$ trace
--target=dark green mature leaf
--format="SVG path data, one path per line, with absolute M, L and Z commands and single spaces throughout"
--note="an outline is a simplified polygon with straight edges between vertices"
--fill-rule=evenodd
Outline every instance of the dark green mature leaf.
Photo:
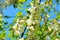
M 4 22 L 5 25 L 9 23 L 8 22 Z
M 11 18 L 11 16 L 4 16 L 4 18 Z

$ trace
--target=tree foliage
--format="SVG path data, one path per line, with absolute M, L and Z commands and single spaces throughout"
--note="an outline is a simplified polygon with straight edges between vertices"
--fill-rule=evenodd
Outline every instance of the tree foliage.
M 45 0 L 45 2 L 41 2 L 42 0 L 31 0 L 31 2 L 28 4 L 28 7 L 27 4 L 25 5 L 26 6 L 26 9 L 25 9 L 27 13 L 26 15 L 23 15 L 23 12 L 21 11 L 16 14 L 16 18 L 14 18 L 13 23 L 9 25 L 9 27 L 10 29 L 9 29 L 9 32 L 7 37 L 11 38 L 12 40 L 15 40 L 16 39 L 16 40 L 60 40 L 60 22 L 57 21 L 60 19 L 60 13 L 59 12 L 56 12 L 56 10 L 55 7 L 57 4 L 60 4 L 59 2 L 59 0 L 56 1 L 56 4 L 54 4 L 52 0 Z M 11 1 L 11 0 L 5 2 L 9 2 L 9 3 L 6 3 L 5 7 L 8 4 L 8 7 L 9 5 L 13 4 L 13 6 L 14 8 L 18 8 L 19 10 L 24 10 L 23 8 L 24 3 L 26 3 L 28 0 L 13 0 Z M 0 33 L 1 36 L 0 36 L 0 39 L 2 40 L 2 39 L 5 39 L 6 37 L 5 31 L 4 32 L 2 31 L 2 33 Z M 4 28 L 2 28 L 2 23 L 4 22 L 2 21 L 3 19 L 2 19 L 2 16 L 0 16 L 0 30 L 4 29 Z M 53 18 L 52 20 L 49 20 L 49 18 L 51 17 L 51 15 L 53 15 L 54 14 L 57 13 L 57 15 L 56 18 Z M 48 13 L 51 12 L 51 10 L 54 10 L 54 12 L 53 13 Z M 9 18 L 8 16 L 4 16 L 4 18 Z M 30 6 L 30 8 L 28 8 Z M 21 7 L 21 8 L 20 7 Z M 20 9 L 19 9 L 20 8 Z

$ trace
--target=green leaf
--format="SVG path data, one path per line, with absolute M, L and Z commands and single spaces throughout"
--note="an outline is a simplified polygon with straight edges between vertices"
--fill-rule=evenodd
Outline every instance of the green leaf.
M 10 32 L 8 35 L 8 37 L 12 38 L 13 36 L 14 30 L 10 30 L 9 32 Z
M 18 2 L 25 2 L 27 0 L 18 0 Z
M 22 16 L 22 12 L 18 12 L 16 15 L 16 16 L 21 17 Z
M 5 31 L 4 31 L 0 33 L 0 38 L 2 38 L 2 39 L 6 37 Z
M 37 31 L 38 36 L 39 35 L 42 35 L 42 32 L 41 31 Z
M 60 19 L 60 12 L 57 16 L 58 19 Z
M 4 16 L 4 18 L 10 18 L 12 16 Z
M 8 24 L 8 22 L 4 22 L 4 24 Z

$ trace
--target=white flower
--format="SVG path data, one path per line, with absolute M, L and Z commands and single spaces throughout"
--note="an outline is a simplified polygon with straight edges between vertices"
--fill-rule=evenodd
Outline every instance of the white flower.
M 13 27 L 13 29 L 16 29 L 17 28 L 17 24 L 16 23 Z
M 34 9 L 30 8 L 27 10 L 30 11 L 32 13 L 34 11 L 32 10 Z
M 23 29 L 23 25 L 19 25 L 18 28 L 19 31 L 21 32 L 25 31 Z
M 19 40 L 24 40 L 24 38 L 20 38 Z
M 17 27 L 18 23 L 16 23 L 13 27 L 15 30 Z
M 18 24 L 19 24 L 19 19 L 17 19 L 17 23 L 12 27 L 15 29 L 16 29 Z
M 1 16 L 2 16 L 1 12 L 0 15 Z
M 32 26 L 29 28 L 32 30 L 34 30 L 34 27 Z
M 34 5 L 32 1 L 31 4 L 32 8 Z
M 27 26 L 27 29 L 30 29 L 30 26 Z
M 47 17 L 51 17 L 48 15 L 47 13 Z
M 34 26 L 27 26 L 27 29 L 34 30 Z
M 51 30 L 53 29 L 49 27 L 48 28 L 50 32 Z
M 58 29 L 58 25 L 55 25 L 54 28 L 57 32 Z
M 30 19 L 29 19 L 26 21 L 27 25 L 31 25 L 32 24 L 32 20 Z
M 31 4 L 31 8 L 34 9 L 36 9 L 36 7 L 35 7 L 33 2 L 29 3 Z
M 15 35 L 19 35 L 21 33 L 17 30 L 15 30 Z
M 20 24 L 18 26 L 19 28 L 24 26 Z
M 32 16 L 32 13 L 29 17 L 29 19 L 30 19 L 34 18 Z
M 36 7 L 31 7 L 33 8 L 29 8 L 28 11 L 32 12 L 30 13 L 35 13 L 35 11 Z
M 59 40 L 57 37 L 55 40 Z
M 20 20 L 21 23 L 26 21 L 24 21 L 24 20 Z
M 17 19 L 17 24 L 19 21 L 19 19 Z
M 33 20 L 32 24 L 35 25 L 35 22 Z

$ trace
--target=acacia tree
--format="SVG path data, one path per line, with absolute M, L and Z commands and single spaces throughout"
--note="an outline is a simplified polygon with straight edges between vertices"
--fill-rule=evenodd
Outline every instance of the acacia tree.
M 53 5 L 53 3 L 52 0 L 47 0 L 44 3 L 41 3 L 41 0 L 32 0 L 31 3 L 26 6 L 31 6 L 31 7 L 25 10 L 27 11 L 27 15 L 24 16 L 22 13 L 22 12 L 19 12 L 16 14 L 16 18 L 14 19 L 14 21 L 13 21 L 13 25 L 10 25 L 10 30 L 9 31 L 10 32 L 8 36 L 9 38 L 12 38 L 12 40 L 15 40 L 16 39 L 16 40 L 59 40 L 60 39 L 60 27 L 59 26 L 60 26 L 60 22 L 58 22 L 58 19 L 60 19 L 60 14 L 58 14 L 57 17 L 51 20 L 48 19 L 50 16 L 48 12 L 50 12 L 50 10 L 52 10 L 52 6 L 55 6 L 56 4 L 55 5 Z M 14 6 L 14 8 L 19 8 L 21 11 L 23 8 L 22 9 L 20 7 L 23 6 L 24 2 L 26 2 L 27 0 L 15 0 L 15 1 L 13 1 L 13 6 Z M 57 4 L 59 4 L 59 0 L 55 2 L 57 2 Z M 54 7 L 54 13 L 56 11 Z M 43 22 L 43 24 L 41 25 L 41 22 Z M 11 2 L 10 3 L 12 3 L 12 1 L 10 0 Z M 47 12 L 47 11 L 49 11 Z
M 20 37 L 20 40 L 55 40 L 55 39 L 58 39 L 59 40 L 60 39 L 60 37 L 57 36 L 59 35 L 59 29 L 60 29 L 59 27 L 59 24 L 58 21 L 56 20 L 56 18 L 52 20 L 48 20 L 49 17 L 50 17 L 46 11 L 46 7 L 48 9 L 49 12 L 51 10 L 51 7 L 54 6 L 52 5 L 52 0 L 50 0 L 48 1 L 48 0 L 46 0 L 46 2 L 42 4 L 40 3 L 40 0 L 32 0 L 32 2 L 30 4 L 31 5 L 31 8 L 30 8 L 27 11 L 28 14 L 24 17 L 23 18 L 18 18 L 17 23 L 14 26 L 16 26 L 14 28 L 16 33 L 18 33 L 19 34 L 19 36 L 22 36 Z M 40 24 L 41 21 L 43 21 L 45 23 L 42 26 Z M 23 35 L 26 35 L 26 38 L 25 39 L 23 38 Z M 24 34 L 25 30 L 28 30 L 28 32 L 26 32 L 26 34 Z M 26 27 L 24 31 L 23 27 Z M 45 17 L 43 18 L 42 15 Z M 22 33 L 21 35 L 20 33 Z M 49 7 L 49 6 L 51 6 Z M 16 28 L 18 28 L 16 29 Z M 21 30 L 19 31 L 19 30 Z M 43 14 L 42 14 L 43 13 Z

